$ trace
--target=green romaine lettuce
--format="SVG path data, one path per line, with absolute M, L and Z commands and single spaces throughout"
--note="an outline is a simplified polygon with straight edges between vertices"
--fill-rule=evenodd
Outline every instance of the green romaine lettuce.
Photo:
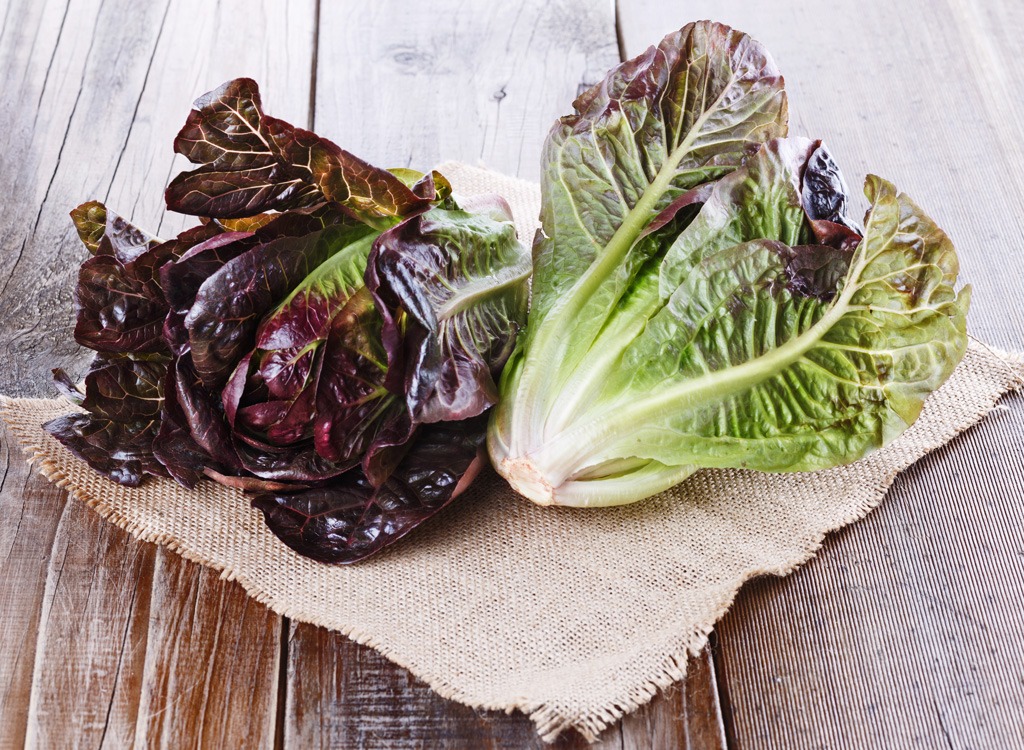
M 635 60 L 624 64 L 576 102 L 578 113 L 557 123 L 547 142 L 542 189 L 543 232 L 535 244 L 534 304 L 524 338 L 504 374 L 488 440 L 493 463 L 519 492 L 537 503 L 594 506 L 633 502 L 665 489 L 702 467 L 731 467 L 775 471 L 813 470 L 848 463 L 893 439 L 916 419 L 925 398 L 947 378 L 964 353 L 969 290 L 953 292 L 959 265 L 948 237 L 906 197 L 880 178 L 869 177 L 865 193 L 872 204 L 863 233 L 847 215 L 846 187 L 829 153 L 818 141 L 772 138 L 785 130 L 785 98 L 777 71 L 754 41 L 717 24 L 692 24 Z

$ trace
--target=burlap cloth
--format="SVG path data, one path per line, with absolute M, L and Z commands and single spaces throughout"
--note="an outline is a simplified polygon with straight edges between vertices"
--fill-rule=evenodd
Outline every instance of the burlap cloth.
M 826 533 L 860 518 L 879 503 L 897 473 L 981 419 L 1004 393 L 1024 383 L 1022 360 L 973 343 L 949 382 L 929 399 L 920 420 L 892 445 L 850 466 L 809 474 L 767 475 L 743 471 L 702 471 L 672 491 L 633 506 L 595 510 L 540 508 L 518 498 L 498 477 L 488 472 L 458 502 L 403 541 L 360 565 L 333 568 L 302 558 L 277 541 L 243 494 L 206 481 L 192 493 L 169 481 L 149 480 L 139 489 L 122 488 L 93 472 L 41 429 L 42 422 L 74 408 L 64 400 L 3 399 L 0 408 L 11 430 L 47 477 L 138 538 L 166 546 L 239 582 L 253 597 L 284 616 L 336 630 L 374 648 L 427 682 L 441 695 L 478 708 L 527 711 L 546 740 L 573 726 L 589 739 L 685 675 L 688 655 L 697 653 L 745 580 L 763 574 L 785 575 L 814 555 Z M 539 204 L 538 186 L 462 165 L 440 167 L 462 194 L 491 190 L 508 197 L 526 242 L 533 236 Z

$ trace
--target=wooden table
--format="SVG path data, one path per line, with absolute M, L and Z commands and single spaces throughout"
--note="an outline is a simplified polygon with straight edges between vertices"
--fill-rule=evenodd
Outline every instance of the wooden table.
M 71 289 L 82 252 L 66 214 L 83 199 L 99 198 L 144 227 L 169 236 L 188 222 L 162 213 L 162 187 L 183 163 L 171 157 L 171 141 L 194 96 L 238 74 L 259 79 L 270 113 L 313 128 L 376 164 L 425 168 L 453 157 L 534 179 L 545 131 L 576 95 L 613 65 L 691 19 L 717 16 L 765 41 L 786 74 L 794 112 L 793 132 L 827 138 L 853 185 L 870 169 L 896 181 L 952 233 L 974 293 L 972 333 L 992 345 L 1024 350 L 1024 79 L 1019 73 L 1024 6 L 1019 0 L 803 0 L 791 3 L 630 0 L 524 0 L 520 2 L 255 0 L 0 0 L 0 196 L 0 391 L 16 395 L 51 395 L 48 370 L 57 364 L 81 372 L 88 358 L 71 343 Z M 1024 398 L 1008 397 L 1004 409 L 900 477 L 882 508 L 827 541 L 820 557 L 787 579 L 760 580 L 746 587 L 683 684 L 605 733 L 599 747 L 1019 747 L 1024 745 L 1024 469 Z M 403 670 L 336 634 L 283 619 L 247 598 L 239 587 L 162 549 L 134 540 L 34 474 L 4 435 L 0 492 L 0 747 L 366 747 L 541 747 L 527 718 L 479 712 L 442 700 Z M 584 745 L 571 735 L 559 747 Z

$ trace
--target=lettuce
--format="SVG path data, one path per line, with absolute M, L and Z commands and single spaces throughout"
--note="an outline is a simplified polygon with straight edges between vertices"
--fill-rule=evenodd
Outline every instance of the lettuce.
M 255 82 L 239 78 L 198 99 L 174 146 L 197 167 L 174 178 L 166 192 L 168 208 L 199 216 L 202 223 L 165 242 L 135 227 L 97 202 L 84 203 L 71 214 L 90 256 L 81 266 L 76 294 L 76 341 L 98 352 L 81 390 L 65 372 L 55 371 L 58 387 L 83 410 L 48 422 L 47 430 L 95 469 L 121 484 L 138 485 L 147 475 L 168 476 L 191 488 L 204 477 L 252 492 L 270 528 L 299 553 L 328 562 L 354 562 L 397 540 L 452 500 L 481 464 L 486 412 L 497 400 L 497 378 L 526 316 L 531 259 L 517 239 L 509 208 L 500 198 L 457 200 L 443 175 L 377 169 L 321 137 L 264 114 Z
M 535 243 L 534 301 L 525 336 L 501 380 L 501 401 L 491 420 L 487 446 L 496 468 L 521 494 L 538 503 L 589 506 L 631 503 L 672 486 L 701 467 L 734 467 L 776 472 L 820 469 L 852 461 L 892 440 L 916 419 L 925 398 L 946 379 L 964 354 L 969 290 L 954 292 L 959 264 L 950 240 L 913 202 L 881 178 L 869 177 L 864 190 L 871 204 L 864 231 L 849 217 L 845 182 L 822 143 L 786 135 L 786 101 L 781 78 L 766 52 L 747 36 L 715 23 L 690 24 L 643 55 L 618 67 L 575 102 L 577 113 L 556 123 L 545 146 L 542 185 L 542 231 Z

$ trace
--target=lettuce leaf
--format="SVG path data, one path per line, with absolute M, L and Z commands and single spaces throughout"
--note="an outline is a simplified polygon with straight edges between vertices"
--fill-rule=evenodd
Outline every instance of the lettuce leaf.
M 524 326 L 532 264 L 527 252 L 517 239 L 510 209 L 503 199 L 492 197 L 462 202 L 462 210 L 435 209 L 384 233 L 375 244 L 366 281 L 384 317 L 382 338 L 388 348 L 388 369 L 394 379 L 388 383 L 392 390 L 404 393 L 411 417 L 418 422 L 456 421 L 476 416 L 498 401 L 496 378 L 510 355 L 519 330 Z
M 54 370 L 55 379 L 64 395 L 87 411 L 62 416 L 48 422 L 43 426 L 64 445 L 102 474 L 122 484 L 136 486 L 141 483 L 146 475 L 168 476 L 167 470 L 153 454 L 154 441 L 158 432 L 163 404 L 163 380 L 169 359 L 159 354 L 136 355 L 100 353 L 96 357 L 84 379 L 84 395 L 62 369 Z
M 75 294 L 77 313 L 75 339 L 79 344 L 102 352 L 155 352 L 165 348 L 161 334 L 167 307 L 160 288 L 158 268 L 172 258 L 177 247 L 176 243 L 166 243 L 132 225 L 99 202 L 93 201 L 78 207 L 71 214 L 79 234 L 92 256 L 81 264 Z
M 358 561 L 395 542 L 448 505 L 473 479 L 485 460 L 482 453 L 485 438 L 486 418 L 478 417 L 468 420 L 430 425 L 423 430 L 408 453 L 380 486 L 375 486 L 359 473 L 350 473 L 328 486 L 293 493 L 281 492 L 261 493 L 254 498 L 253 505 L 263 512 L 266 523 L 279 538 L 300 554 L 326 563 L 349 563 Z
M 235 79 L 199 98 L 175 141 L 175 150 L 201 167 L 178 175 L 166 189 L 167 207 L 183 213 L 220 218 L 250 217 L 268 211 L 284 211 L 331 201 L 346 208 L 361 222 L 386 228 L 397 219 L 428 207 L 434 195 L 416 193 L 397 176 L 370 165 L 322 137 L 264 114 L 257 84 L 250 79 Z

